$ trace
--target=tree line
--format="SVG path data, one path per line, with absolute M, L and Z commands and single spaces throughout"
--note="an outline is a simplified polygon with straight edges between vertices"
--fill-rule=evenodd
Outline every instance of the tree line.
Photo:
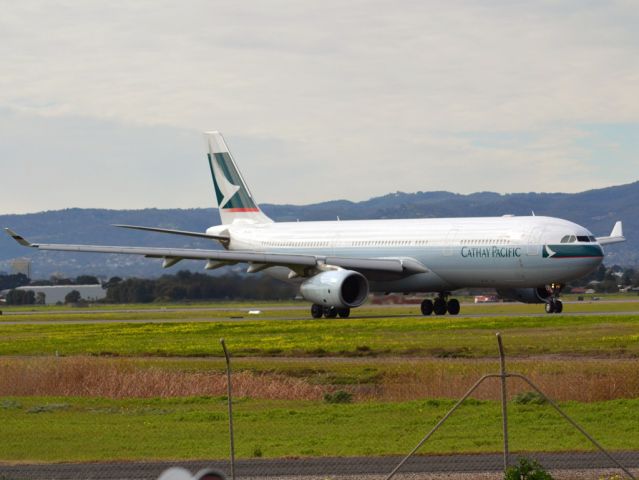
M 122 279 L 114 276 L 102 285 L 108 290 L 103 303 L 138 303 L 217 300 L 273 300 L 292 299 L 297 293 L 297 287 L 271 278 L 264 275 L 242 275 L 234 273 L 218 276 L 214 276 L 182 270 L 173 275 L 165 275 L 155 279 L 137 278 Z M 23 273 L 12 275 L 0 275 L 0 290 L 10 290 L 5 297 L 7 304 L 21 305 L 39 303 L 44 303 L 33 291 L 15 290 L 19 286 L 72 285 L 101 284 L 97 277 L 89 275 L 81 275 L 74 279 L 54 277 L 49 280 L 42 280 L 31 282 Z M 621 287 L 639 287 L 639 269 L 628 268 L 624 269 L 616 265 L 608 268 L 602 264 L 589 275 L 570 283 L 567 287 L 590 286 L 596 291 L 602 293 L 617 293 Z M 68 304 L 82 302 L 79 292 L 73 290 L 65 300 Z
M 181 301 L 250 299 L 255 300 L 271 300 L 290 299 L 294 297 L 297 291 L 296 287 L 276 280 L 266 276 L 243 276 L 236 274 L 229 274 L 221 276 L 212 276 L 200 273 L 195 273 L 185 270 L 173 275 L 165 275 L 156 279 L 145 279 L 133 278 L 117 281 L 111 279 L 108 283 L 106 301 L 112 303 L 139 303 Z

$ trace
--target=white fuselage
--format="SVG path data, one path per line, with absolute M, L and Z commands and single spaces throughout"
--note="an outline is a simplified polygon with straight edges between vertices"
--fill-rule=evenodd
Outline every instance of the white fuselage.
M 360 258 L 410 258 L 421 262 L 428 271 L 400 279 L 371 278 L 371 291 L 439 291 L 470 287 L 520 288 L 541 286 L 553 283 L 563 283 L 581 277 L 596 268 L 602 261 L 603 251 L 590 232 L 582 226 L 558 218 L 535 216 L 525 217 L 503 216 L 505 217 L 336 221 L 294 222 L 253 224 L 238 222 L 223 226 L 230 235 L 229 250 L 245 250 L 275 253 L 293 253 Z M 287 269 L 274 266 L 266 271 L 278 277 L 286 277 Z M 207 233 L 216 234 L 220 226 L 210 228 Z M 565 240 L 572 235 L 572 241 Z

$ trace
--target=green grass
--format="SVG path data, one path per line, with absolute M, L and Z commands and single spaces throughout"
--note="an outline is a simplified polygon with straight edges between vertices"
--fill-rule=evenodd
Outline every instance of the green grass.
M 225 458 L 228 451 L 226 403 L 223 398 L 192 398 L 137 400 L 110 400 L 91 398 L 6 398 L 0 401 L 0 442 L 2 446 L 0 461 L 10 462 Z M 258 448 L 265 457 L 382 455 L 407 453 L 455 403 L 446 399 L 399 403 L 332 404 L 319 402 L 261 401 L 240 400 L 235 404 L 236 444 L 239 458 L 250 458 Z M 495 402 L 469 401 L 424 447 L 420 453 L 499 452 L 501 444 L 500 405 Z M 577 433 L 572 431 L 548 405 L 519 405 L 511 403 L 509 409 L 512 450 L 547 451 L 589 450 L 593 448 Z M 639 400 L 619 400 L 590 404 L 566 403 L 564 408 L 606 447 L 614 449 L 639 449 Z
M 292 302 L 237 302 L 195 303 L 102 305 L 96 304 L 85 307 L 59 306 L 2 306 L 1 310 L 11 314 L 0 316 L 0 321 L 57 321 L 62 320 L 87 321 L 167 320 L 193 320 L 226 319 L 233 317 L 254 317 L 247 312 L 254 309 L 262 310 L 258 318 L 309 318 L 310 305 L 303 301 Z M 598 301 L 592 301 L 588 296 L 584 302 L 577 302 L 575 296 L 566 296 L 564 310 L 568 313 L 601 313 L 605 312 L 630 313 L 639 313 L 639 297 L 635 295 L 622 297 L 607 296 Z M 543 305 L 537 304 L 503 303 L 473 304 L 472 299 L 460 299 L 471 303 L 462 305 L 463 314 L 482 315 L 509 314 L 514 315 L 543 313 Z M 421 316 L 418 304 L 411 305 L 368 305 L 352 310 L 352 316 L 356 318 L 369 317 L 376 318 L 388 316 Z
M 234 356 L 296 356 L 339 355 L 343 356 L 390 355 L 412 355 L 450 357 L 473 357 L 496 356 L 495 332 L 502 331 L 508 355 L 556 354 L 639 355 L 639 315 L 620 314 L 612 316 L 558 316 L 520 317 L 514 316 L 463 318 L 439 317 L 416 317 L 322 320 L 255 320 L 170 323 L 106 323 L 74 325 L 48 324 L 0 325 L 0 355 L 71 355 L 82 354 L 101 355 L 218 356 L 222 354 L 218 339 L 224 337 Z
M 84 308 L 92 310 L 138 310 L 161 309 L 214 308 L 248 308 L 259 304 L 260 307 L 272 307 L 293 306 L 303 304 L 299 301 L 222 301 L 164 302 L 116 304 L 106 303 L 91 303 L 84 307 L 74 307 L 70 305 L 2 305 L 0 309 L 9 312 L 31 312 L 35 311 L 42 312 L 63 312 L 77 308 L 80 309 Z

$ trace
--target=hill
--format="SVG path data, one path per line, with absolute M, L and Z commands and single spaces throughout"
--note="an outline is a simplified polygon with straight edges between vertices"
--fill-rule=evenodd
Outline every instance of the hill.
M 639 201 L 639 182 L 572 194 L 560 193 L 533 193 L 499 194 L 491 192 L 482 192 L 464 195 L 442 191 L 407 193 L 398 192 L 360 202 L 339 200 L 303 206 L 262 204 L 263 211 L 277 221 L 351 219 L 461 217 L 496 216 L 505 214 L 524 215 L 534 214 L 560 217 L 583 225 L 599 236 L 608 234 L 616 220 L 623 219 L 626 243 L 608 248 L 606 264 L 639 265 L 639 218 L 636 211 Z M 75 243 L 206 248 L 216 247 L 217 243 L 183 237 L 132 231 L 110 227 L 114 223 L 137 224 L 200 231 L 219 222 L 219 216 L 216 209 L 152 209 L 130 210 L 81 209 L 76 208 L 20 215 L 0 215 L 0 226 L 9 226 L 33 241 L 52 243 Z M 136 275 L 155 276 L 166 273 L 156 260 L 120 255 L 101 255 L 30 251 L 21 247 L 4 235 L 0 235 L 0 270 L 8 271 L 11 259 L 29 257 L 33 260 L 34 277 L 47 277 L 56 271 L 71 276 L 86 273 L 109 276 L 115 275 L 126 276 Z M 179 267 L 202 270 L 202 262 L 183 262 Z

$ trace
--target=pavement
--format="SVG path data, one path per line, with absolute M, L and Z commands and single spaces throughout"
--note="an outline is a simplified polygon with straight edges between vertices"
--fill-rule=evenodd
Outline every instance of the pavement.
M 213 460 L 209 461 L 118 462 L 98 463 L 0 465 L 0 479 L 65 480 L 93 479 L 98 480 L 150 480 L 158 478 L 163 471 L 174 466 L 179 466 L 195 472 L 204 468 L 214 468 L 230 475 L 230 461 Z M 236 478 L 286 477 L 315 477 L 324 479 L 338 477 L 365 478 L 385 478 L 403 458 L 389 455 L 388 457 L 336 457 L 240 460 L 236 462 Z M 470 455 L 421 455 L 411 458 L 398 473 L 403 477 L 407 474 L 430 474 L 448 474 L 444 478 L 457 478 L 449 474 L 490 473 L 503 473 L 503 454 L 474 454 Z M 525 454 L 539 462 L 549 471 L 616 471 L 623 475 L 608 459 L 598 452 L 585 453 L 553 453 Z M 618 452 L 614 455 L 625 467 L 636 472 L 639 468 L 639 452 Z M 518 456 L 512 455 L 511 464 L 515 464 Z

